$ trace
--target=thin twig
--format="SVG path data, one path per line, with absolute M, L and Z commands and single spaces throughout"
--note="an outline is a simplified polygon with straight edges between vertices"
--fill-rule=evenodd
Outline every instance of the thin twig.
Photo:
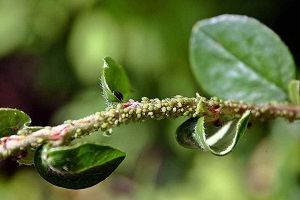
M 20 130 L 17 135 L 13 135 L 6 137 L 0 138 L 0 160 L 10 156 L 21 157 L 29 149 L 35 149 L 43 143 L 50 143 L 54 146 L 61 146 L 66 145 L 76 138 L 86 136 L 98 130 L 107 131 L 116 126 L 133 122 L 142 122 L 148 119 L 154 119 L 158 120 L 172 118 L 176 118 L 180 116 L 195 117 L 205 116 L 209 120 L 228 119 L 241 116 L 247 110 L 251 110 L 251 120 L 260 120 L 264 121 L 271 120 L 281 117 L 289 121 L 293 121 L 300 118 L 300 106 L 295 106 L 283 104 L 270 104 L 258 105 L 246 103 L 242 101 L 223 101 L 216 98 L 207 99 L 198 95 L 196 98 L 190 98 L 178 96 L 161 100 L 157 99 L 149 99 L 144 97 L 140 102 L 131 100 L 126 103 L 116 103 L 113 108 L 108 108 L 104 111 L 96 113 L 81 119 L 66 121 L 64 124 L 52 127 L 45 127 L 37 131 L 33 131 L 29 128 Z

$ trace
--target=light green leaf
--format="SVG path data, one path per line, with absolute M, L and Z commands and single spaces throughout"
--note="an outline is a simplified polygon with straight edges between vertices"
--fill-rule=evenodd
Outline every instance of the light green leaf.
M 300 105 L 300 80 L 292 80 L 289 85 L 289 96 L 291 103 L 298 105 Z
M 93 186 L 107 178 L 119 165 L 125 159 L 125 153 L 111 147 L 97 144 L 86 143 L 84 144 L 78 144 L 74 146 L 50 148 L 47 144 L 40 146 L 36 151 L 34 160 L 36 169 L 43 178 L 54 185 L 65 188 L 74 189 L 82 189 Z
M 196 129 L 195 129 L 200 138 L 200 142 L 202 147 L 207 151 L 211 152 L 215 155 L 222 156 L 227 154 L 231 152 L 235 147 L 239 140 L 243 135 L 247 127 L 248 122 L 250 117 L 250 111 L 246 111 L 241 118 L 229 121 L 225 123 L 221 127 L 217 127 L 213 124 L 209 122 L 205 122 L 205 117 L 200 117 L 197 123 Z
M 0 108 L 0 137 L 3 137 L 16 134 L 19 130 L 24 128 L 30 125 L 31 121 L 30 117 L 25 113 L 21 111 L 16 109 L 6 108 Z
M 115 102 L 126 101 L 129 99 L 130 91 L 130 83 L 128 78 L 123 68 L 111 58 L 107 56 L 104 60 L 103 73 L 101 79 L 101 84 L 103 92 L 103 95 L 105 99 L 108 103 L 111 102 Z
M 204 90 L 213 96 L 217 96 L 223 99 L 243 100 L 258 103 L 277 100 L 278 101 L 286 100 L 288 96 L 287 91 L 288 83 L 295 78 L 295 64 L 290 52 L 286 46 L 276 34 L 267 27 L 256 20 L 247 16 L 229 15 L 223 15 L 209 19 L 200 21 L 193 27 L 193 29 L 190 40 L 190 61 L 193 72 L 198 82 Z

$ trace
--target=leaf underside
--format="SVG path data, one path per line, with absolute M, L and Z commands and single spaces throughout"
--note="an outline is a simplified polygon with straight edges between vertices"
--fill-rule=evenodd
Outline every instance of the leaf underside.
M 243 135 L 247 127 L 248 122 L 250 117 L 250 111 L 246 111 L 241 118 L 235 119 L 224 123 L 221 127 L 216 127 L 213 123 L 205 122 L 205 117 L 200 117 L 197 123 L 196 130 L 197 133 L 200 137 L 200 141 L 202 147 L 203 145 L 204 150 L 208 151 L 215 155 L 219 156 L 223 156 L 231 152 L 236 146 L 238 142 Z

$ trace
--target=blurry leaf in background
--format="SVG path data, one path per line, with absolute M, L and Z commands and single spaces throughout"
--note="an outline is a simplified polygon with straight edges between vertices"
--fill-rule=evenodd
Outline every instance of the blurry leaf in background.
M 20 46 L 23 42 L 26 36 L 28 29 L 28 25 L 30 21 L 29 13 L 30 9 L 30 5 L 29 1 L 15 0 L 8 1 L 2 0 L 0 2 L 0 58 L 10 53 Z
M 243 190 L 242 177 L 243 169 L 240 162 L 234 162 L 237 157 L 229 155 L 221 158 L 219 157 L 214 158 L 207 154 L 208 155 L 196 156 L 187 177 L 189 181 L 188 184 L 189 185 L 188 189 L 190 192 L 194 191 L 194 197 L 191 196 L 191 199 L 196 199 L 195 196 L 200 197 L 204 199 L 216 198 L 217 199 L 245 199 L 245 194 Z
M 24 197 L 29 200 L 38 200 L 43 199 L 45 198 L 40 186 L 41 186 L 41 182 L 36 180 L 38 176 L 35 170 L 20 170 L 9 181 L 5 180 L 4 181 L 0 175 L 0 189 L 1 199 L 6 200 L 19 200 L 24 199 Z
M 94 6 L 100 0 L 84 0 L 86 1 L 78 0 L 65 0 L 63 1 L 59 1 L 59 3 L 64 5 L 65 8 L 69 10 L 69 12 L 73 12 L 78 13 L 82 11 L 83 10 L 88 9 Z
M 138 74 L 148 73 L 152 74 L 156 72 L 157 73 L 163 70 L 166 64 L 167 57 L 166 56 L 167 52 L 165 48 L 165 42 L 163 39 L 159 29 L 158 30 L 157 24 L 151 23 L 145 24 L 144 20 L 133 18 L 128 18 L 125 23 L 124 32 L 126 36 L 125 45 L 126 59 L 126 63 L 128 63 L 129 67 L 134 67 Z
M 120 26 L 112 16 L 104 10 L 98 9 L 92 9 L 81 13 L 75 20 L 75 22 L 72 28 L 68 46 L 68 52 L 70 61 L 73 65 L 76 73 L 79 79 L 83 85 L 99 84 L 99 68 L 102 64 L 102 59 L 107 56 L 110 56 L 117 60 L 121 60 L 121 55 L 126 50 L 122 48 L 124 38 L 122 38 L 122 34 Z
M 142 96 L 154 97 L 158 97 L 158 93 L 157 88 L 164 88 L 159 86 L 159 82 L 166 78 L 164 75 L 164 71 L 167 71 L 169 66 L 167 52 L 165 48 L 165 41 L 160 32 L 161 31 L 156 23 L 146 23 L 142 18 L 136 18 L 131 16 L 127 18 L 125 22 L 123 22 L 124 31 L 124 35 L 125 39 L 123 48 L 125 49 L 124 56 L 122 64 L 125 67 L 131 82 L 133 91 L 131 98 L 139 98 Z M 145 77 L 151 77 L 151 79 L 145 80 Z M 139 89 L 144 88 L 141 90 Z
M 211 95 L 226 99 L 244 100 L 259 103 L 267 101 L 280 101 L 287 100 L 287 86 L 290 81 L 295 78 L 295 64 L 292 56 L 289 50 L 277 35 L 277 34 L 255 19 L 246 16 L 232 15 L 223 15 L 209 19 L 200 21 L 193 27 L 190 43 L 190 55 L 191 67 L 198 82 L 204 90 Z
M 48 51 L 47 54 L 37 60 L 39 65 L 36 70 L 36 75 L 34 88 L 35 96 L 39 98 L 41 104 L 45 105 L 48 109 L 51 108 L 57 109 L 58 106 L 79 90 L 80 86 L 79 82 L 72 68 L 68 62 L 65 55 L 65 50 L 63 49 L 63 45 L 55 46 L 59 49 L 51 49 L 51 51 Z M 97 87 L 97 85 L 94 86 Z
M 14 0 L 10 1 L 0 1 L 0 43 L 2 44 L 0 47 L 0 57 L 17 49 L 20 49 L 33 53 L 39 54 L 47 49 L 64 36 L 65 29 L 66 31 L 69 14 L 67 8 L 60 3 L 46 0 L 44 1 L 35 1 L 37 0 L 25 1 Z
M 299 191 L 298 178 L 300 170 L 300 163 L 298 157 L 300 149 L 300 136 L 299 131 L 300 127 L 300 123 L 288 123 L 285 121 L 280 119 L 273 122 L 270 131 L 272 134 L 261 141 L 251 153 L 251 156 L 248 161 L 247 172 L 246 177 L 247 189 L 253 197 L 265 199 L 299 199 Z
M 24 43 L 26 47 L 32 52 L 39 54 L 43 52 L 49 48 L 63 38 L 65 30 L 66 30 L 68 23 L 69 14 L 67 8 L 63 6 L 62 2 L 56 1 L 51 1 L 47 0 L 41 1 L 31 0 L 31 20 L 28 26 L 29 31 L 25 42 Z
M 151 198 L 149 197 L 145 199 L 167 200 L 170 199 L 170 194 L 172 194 L 172 200 L 187 200 L 212 199 L 229 200 L 227 199 L 242 200 L 247 199 L 247 195 L 243 187 L 242 173 L 243 173 L 241 164 L 236 162 L 235 157 L 230 155 L 222 158 L 218 157 L 211 156 L 210 154 L 197 154 L 194 158 L 191 165 L 189 166 L 189 170 L 186 177 L 178 182 L 174 182 L 166 186 L 157 188 L 156 192 L 152 194 Z M 141 193 L 137 199 L 142 199 L 144 193 Z M 148 188 L 144 188 L 145 194 Z

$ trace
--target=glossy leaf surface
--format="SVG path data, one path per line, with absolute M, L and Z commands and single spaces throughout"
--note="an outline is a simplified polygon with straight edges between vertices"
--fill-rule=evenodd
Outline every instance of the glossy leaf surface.
M 86 143 L 84 144 L 80 144 L 75 146 L 50 148 L 47 144 L 39 147 L 36 152 L 34 161 L 36 169 L 42 178 L 53 184 L 60 187 L 72 189 L 82 189 L 90 187 L 104 180 L 114 171 L 125 158 L 125 153 L 111 147 L 95 144 Z
M 199 118 L 191 118 L 187 120 L 178 127 L 176 131 L 176 141 L 182 146 L 186 148 L 196 148 L 203 149 L 202 145 L 201 147 L 200 136 L 196 133 L 195 129 L 197 122 Z
M 104 60 L 103 73 L 101 79 L 101 84 L 103 92 L 104 99 L 108 102 L 115 102 L 126 101 L 129 99 L 130 91 L 130 83 L 128 78 L 123 68 L 111 58 L 107 56 Z
M 211 95 L 224 99 L 228 99 L 243 100 L 258 103 L 273 100 L 281 101 L 288 99 L 287 90 L 288 83 L 295 78 L 295 64 L 290 52 L 286 46 L 276 34 L 267 27 L 256 20 L 245 16 L 231 15 L 222 15 L 210 19 L 199 21 L 193 28 L 190 40 L 190 60 L 192 69 L 197 80 L 203 89 Z
M 240 139 L 243 135 L 247 127 L 248 122 L 250 117 L 250 111 L 246 111 L 241 118 L 226 122 L 220 127 L 216 127 L 214 124 L 205 122 L 205 117 L 200 117 L 197 123 L 196 132 L 200 137 L 200 141 L 204 149 L 205 150 L 210 152 L 216 155 L 221 156 L 225 155 L 229 153 L 233 150 Z
M 6 108 L 0 108 L 0 136 L 3 137 L 16 134 L 21 129 L 30 125 L 31 121 L 30 117 L 25 113 L 21 111 L 16 109 Z

